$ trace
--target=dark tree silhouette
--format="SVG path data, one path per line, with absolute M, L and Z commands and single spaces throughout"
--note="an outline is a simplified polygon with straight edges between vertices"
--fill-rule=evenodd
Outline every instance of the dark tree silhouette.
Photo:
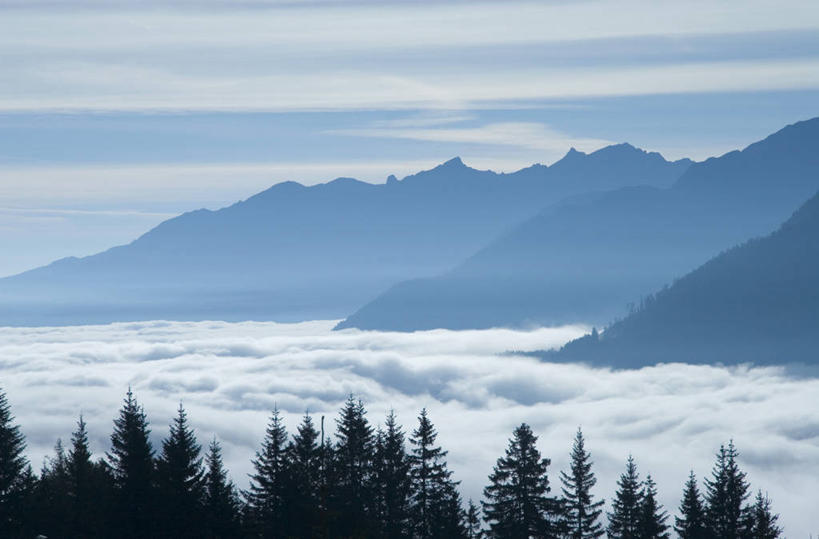
M 288 525 L 290 521 L 287 513 L 290 483 L 287 456 L 287 434 L 278 409 L 274 409 L 271 416 L 261 448 L 253 461 L 254 472 L 250 477 L 250 487 L 246 496 L 248 505 L 247 522 L 253 534 L 266 539 L 271 538 L 287 537 L 289 533 Z
M 21 532 L 23 526 L 21 510 L 25 492 L 24 473 L 29 463 L 24 455 L 25 446 L 25 440 L 18 425 L 14 424 L 10 405 L 4 392 L 0 389 L 0 529 L 6 529 L 13 533 Z
M 548 495 L 550 489 L 547 472 L 551 460 L 542 458 L 536 446 L 537 438 L 527 424 L 523 423 L 515 429 L 504 456 L 499 458 L 489 478 L 491 484 L 485 488 L 483 508 L 486 519 L 490 526 L 490 535 L 497 538 L 516 539 L 553 537 L 555 533 L 553 522 L 558 517 L 556 500 Z
M 375 453 L 375 474 L 378 505 L 378 533 L 383 537 L 392 539 L 409 537 L 410 498 L 411 492 L 410 463 L 405 446 L 405 436 L 403 430 L 397 423 L 394 411 L 390 411 L 386 418 L 384 431 L 378 434 Z
M 750 521 L 748 524 L 748 536 L 754 539 L 776 539 L 782 536 L 783 530 L 778 524 L 779 515 L 772 512 L 770 500 L 766 494 L 764 497 L 760 489 L 757 493 L 754 503 L 750 508 L 748 512 L 748 517 Z
M 612 539 L 636 539 L 640 537 L 640 520 L 642 515 L 643 497 L 643 489 L 639 477 L 636 464 L 633 457 L 629 455 L 625 471 L 617 482 L 618 489 L 612 502 L 612 510 L 609 514 L 608 537 Z
M 70 535 L 71 531 L 69 526 L 71 511 L 69 499 L 69 481 L 68 460 L 61 440 L 59 438 L 54 448 L 55 456 L 47 459 L 41 470 L 39 480 L 36 485 L 34 503 L 34 514 L 36 515 L 38 532 L 47 536 L 66 537 Z
M 456 488 L 457 484 L 451 478 L 452 472 L 448 470 L 445 458 L 448 452 L 436 445 L 437 432 L 429 419 L 426 409 L 421 410 L 418 427 L 412 432 L 411 440 L 412 448 L 410 457 L 412 482 L 411 523 L 414 537 L 422 538 L 455 537 L 454 533 L 459 536 L 464 534 L 460 524 L 460 502 Z
M 241 536 L 240 510 L 241 505 L 235 486 L 230 480 L 224 467 L 221 452 L 221 446 L 215 438 L 210 444 L 205 458 L 204 493 L 204 498 L 203 502 L 206 527 L 204 536 L 210 539 L 229 539 Z
M 669 527 L 666 523 L 668 516 L 657 500 L 657 490 L 656 485 L 649 473 L 644 481 L 642 500 L 640 505 L 639 536 L 642 539 L 666 539 L 670 537 L 667 531 Z
M 598 520 L 602 512 L 603 500 L 595 502 L 591 489 L 596 485 L 596 478 L 591 470 L 592 464 L 590 453 L 586 452 L 582 430 L 578 428 L 571 454 L 571 461 L 569 473 L 561 472 L 561 477 L 563 497 L 564 525 L 570 539 L 594 539 L 604 535 L 602 524 Z
M 292 484 L 291 501 L 288 512 L 292 521 L 293 533 L 299 537 L 307 537 L 315 535 L 319 526 L 319 517 L 320 469 L 321 463 L 319 441 L 319 432 L 315 429 L 312 418 L 306 413 L 289 448 L 289 455 Z
M 336 534 L 343 536 L 353 536 L 368 535 L 372 533 L 373 524 L 372 519 L 374 511 L 373 481 L 374 437 L 373 429 L 366 417 L 366 411 L 362 401 L 357 401 L 350 395 L 336 420 L 337 428 L 336 432 L 337 442 L 335 453 L 335 487 L 334 506 L 336 511 L 345 517 L 337 520 Z
M 481 539 L 485 536 L 482 525 L 481 509 L 469 498 L 465 519 L 466 539 Z
M 90 449 L 86 425 L 81 414 L 71 438 L 71 446 L 67 459 L 68 483 L 68 493 L 71 509 L 71 536 L 90 538 L 104 536 L 106 523 L 105 516 L 109 511 L 112 487 L 107 465 L 93 462 Z
M 738 452 L 731 440 L 728 447 L 722 446 L 717 454 L 717 458 L 710 480 L 706 479 L 706 490 L 705 501 L 707 526 L 711 535 L 723 539 L 739 539 L 746 531 L 746 511 L 744 504 L 749 496 L 749 486 L 747 482 L 745 473 L 740 470 L 737 462 Z
M 683 496 L 679 510 L 680 516 L 675 518 L 675 524 L 674 529 L 681 539 L 707 539 L 708 536 L 705 524 L 705 511 L 697 483 L 696 477 L 693 471 L 691 471 L 684 487 Z
M 111 449 L 107 456 L 112 469 L 117 501 L 116 514 L 112 521 L 118 525 L 118 536 L 139 538 L 153 535 L 155 520 L 155 491 L 153 485 L 154 470 L 153 465 L 153 449 L 149 440 L 150 431 L 144 410 L 138 403 L 129 388 L 118 418 L 114 420 L 114 431 L 111 437 Z
M 204 473 L 201 454 L 201 447 L 197 442 L 194 433 L 188 424 L 187 415 L 181 403 L 171 425 L 168 438 L 162 441 L 162 452 L 157 462 L 157 483 L 159 487 L 162 504 L 162 532 L 172 537 L 185 538 L 193 538 L 200 537 L 204 534 L 202 506 L 204 495 Z

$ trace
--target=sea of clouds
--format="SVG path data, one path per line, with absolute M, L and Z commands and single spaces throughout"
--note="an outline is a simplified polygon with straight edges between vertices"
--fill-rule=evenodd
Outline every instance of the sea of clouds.
M 733 439 L 741 453 L 740 461 L 753 486 L 769 493 L 790 538 L 819 533 L 815 509 L 819 503 L 819 378 L 793 375 L 780 368 L 725 367 L 672 364 L 627 371 L 545 363 L 517 352 L 555 347 L 584 333 L 587 328 L 576 326 L 528 330 L 430 331 L 409 334 L 350 330 L 332 333 L 333 320 L 295 324 L 199 322 L 149 322 L 61 328 L 0 328 L 0 383 L 27 438 L 29 455 L 36 469 L 61 437 L 66 444 L 81 412 L 89 426 L 93 449 L 99 457 L 108 449 L 112 422 L 130 385 L 152 424 L 154 444 L 158 447 L 180 402 L 184 403 L 202 444 L 217 436 L 223 443 L 227 465 L 239 487 L 246 487 L 251 458 L 260 444 L 271 409 L 278 406 L 292 432 L 305 411 L 325 419 L 328 432 L 334 431 L 334 420 L 343 401 L 352 393 L 364 400 L 372 422 L 378 424 L 392 407 L 407 430 L 414 428 L 418 411 L 427 406 L 465 497 L 478 498 L 496 459 L 502 454 L 513 427 L 525 421 L 534 428 L 543 455 L 552 459 L 550 475 L 553 491 L 559 491 L 558 471 L 566 467 L 574 431 L 582 425 L 598 476 L 597 496 L 611 498 L 628 454 L 633 454 L 643 475 L 649 471 L 659 485 L 662 502 L 674 514 L 686 476 L 692 468 L 701 478 L 709 474 L 718 445 Z

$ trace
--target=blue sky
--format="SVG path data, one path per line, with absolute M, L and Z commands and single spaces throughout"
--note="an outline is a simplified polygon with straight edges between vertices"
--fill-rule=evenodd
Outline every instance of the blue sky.
M 132 239 L 170 215 L 190 209 L 223 206 L 287 178 L 312 183 L 343 175 L 381 182 L 389 174 L 404 175 L 458 155 L 475 167 L 511 171 L 535 162 L 552 163 L 573 146 L 586 151 L 623 140 L 674 158 L 701 159 L 743 146 L 791 122 L 819 115 L 819 5 L 815 2 L 427 2 L 255 1 L 235 3 L 201 0 L 166 2 L 61 2 L 0 0 L 0 249 L 0 275 L 14 273 L 66 255 L 84 255 Z

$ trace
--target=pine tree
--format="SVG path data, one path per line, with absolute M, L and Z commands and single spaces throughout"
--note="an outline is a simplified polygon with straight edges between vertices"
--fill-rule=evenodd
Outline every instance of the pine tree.
M 712 472 L 712 480 L 706 480 L 706 520 L 709 531 L 712 535 L 724 539 L 739 539 L 745 533 L 744 526 L 746 519 L 744 504 L 749 496 L 749 486 L 746 480 L 745 473 L 740 470 L 737 462 L 738 452 L 730 440 L 728 447 L 721 446 L 717 456 L 717 461 Z
M 138 403 L 129 388 L 118 418 L 114 420 L 114 431 L 111 437 L 111 450 L 107 457 L 112 468 L 117 500 L 117 510 L 114 519 L 120 526 L 118 536 L 123 537 L 144 537 L 153 535 L 155 503 L 155 494 L 153 486 L 153 451 L 149 438 L 150 431 L 144 411 Z
M 21 531 L 23 524 L 20 519 L 22 506 L 25 496 L 25 472 L 28 466 L 28 462 L 24 455 L 25 445 L 25 440 L 18 425 L 13 424 L 14 418 L 11 413 L 11 407 L 4 392 L 0 389 L 0 529 L 9 530 L 10 535 Z
M 377 436 L 375 455 L 375 481 L 379 503 L 378 519 L 380 536 L 393 539 L 408 537 L 411 486 L 409 458 L 405 448 L 405 436 L 403 430 L 397 423 L 394 411 L 390 411 L 386 419 L 384 432 Z
M 618 481 L 618 489 L 612 504 L 612 510 L 609 514 L 608 537 L 612 539 L 636 539 L 640 537 L 640 521 L 643 502 L 643 491 L 634 459 L 629 455 L 625 471 Z
M 253 462 L 255 472 L 250 477 L 250 488 L 247 497 L 250 524 L 256 535 L 266 538 L 288 537 L 289 533 L 288 525 L 290 521 L 287 512 L 287 501 L 289 494 L 290 482 L 287 449 L 287 433 L 282 421 L 279 410 L 275 408 L 272 413 L 261 448 Z
M 656 485 L 650 474 L 646 478 L 643 486 L 642 501 L 640 505 L 639 536 L 642 539 L 666 539 L 670 537 L 667 531 L 669 527 L 666 523 L 668 516 L 657 500 L 657 490 Z
M 467 505 L 467 509 L 465 517 L 465 521 L 466 539 L 483 539 L 484 535 L 482 524 L 481 509 L 470 499 Z
M 104 464 L 92 462 L 86 425 L 81 414 L 77 424 L 77 429 L 72 433 L 71 446 L 67 458 L 68 480 L 68 491 L 71 507 L 71 528 L 70 536 L 87 538 L 106 537 L 106 524 L 105 515 L 110 512 L 110 495 L 112 490 L 111 479 Z
M 572 447 L 570 473 L 561 472 L 563 498 L 562 503 L 564 513 L 565 527 L 570 539 L 594 539 L 605 534 L 601 525 L 598 520 L 602 512 L 603 500 L 594 502 L 591 490 L 596 484 L 596 478 L 591 470 L 592 464 L 590 454 L 585 451 L 584 440 L 581 429 L 578 430 Z
M 211 539 L 230 539 L 241 535 L 240 512 L 240 503 L 235 486 L 229 479 L 223 464 L 221 453 L 221 447 L 215 437 L 210 445 L 205 459 L 206 469 L 204 480 L 204 514 L 206 523 L 204 537 Z
M 447 452 L 435 445 L 437 433 L 428 416 L 426 409 L 423 409 L 419 417 L 419 425 L 413 432 L 410 440 L 413 447 L 410 455 L 412 489 L 411 510 L 411 525 L 414 537 L 422 538 L 453 537 L 466 534 L 461 528 L 460 499 L 456 488 L 457 484 L 451 478 L 452 473 L 448 469 L 445 459 Z
M 69 492 L 69 481 L 68 460 L 60 438 L 54 448 L 55 456 L 46 460 L 41 471 L 39 480 L 36 485 L 35 502 L 39 533 L 49 536 L 60 537 L 67 537 L 71 532 L 69 527 L 71 511 Z
M 162 525 L 163 533 L 179 538 L 192 537 L 202 537 L 202 505 L 204 494 L 204 471 L 202 466 L 201 447 L 197 442 L 194 433 L 188 423 L 186 412 L 180 402 L 177 414 L 170 427 L 169 437 L 162 441 L 162 453 L 157 462 L 157 478 L 162 504 Z
M 695 476 L 692 470 L 684 487 L 683 498 L 679 509 L 680 517 L 675 517 L 675 524 L 674 529 L 681 539 L 707 539 L 707 531 L 705 527 L 705 512 Z
M 336 420 L 337 428 L 336 432 L 337 442 L 335 452 L 335 510 L 340 514 L 339 527 L 335 534 L 343 536 L 355 536 L 370 535 L 374 524 L 371 518 L 374 512 L 373 483 L 374 436 L 373 429 L 366 417 L 366 411 L 361 400 L 356 401 L 351 394 Z
M 294 527 L 293 533 L 300 537 L 306 537 L 314 535 L 319 526 L 319 516 L 320 464 L 319 433 L 315 428 L 311 417 L 306 413 L 289 448 L 293 489 L 289 511 Z
M 779 515 L 772 512 L 770 500 L 767 495 L 763 496 L 762 491 L 758 491 L 754 502 L 749 511 L 748 536 L 754 539 L 777 539 L 782 536 L 783 530 L 778 525 Z
M 552 523 L 556 516 L 556 501 L 547 495 L 550 491 L 547 470 L 551 460 L 542 458 L 536 446 L 537 438 L 527 424 L 523 423 L 515 429 L 504 457 L 499 458 L 489 478 L 491 484 L 484 489 L 485 500 L 483 507 L 493 537 L 514 539 L 532 537 L 536 538 L 551 537 L 555 535 Z

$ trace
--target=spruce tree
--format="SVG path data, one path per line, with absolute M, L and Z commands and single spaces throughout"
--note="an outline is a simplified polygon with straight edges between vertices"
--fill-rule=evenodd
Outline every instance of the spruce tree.
M 667 531 L 669 527 L 666 523 L 668 516 L 657 500 L 657 490 L 656 485 L 649 473 L 646 478 L 643 487 L 642 500 L 640 505 L 639 536 L 642 539 L 666 539 L 670 537 Z
M 394 411 L 390 411 L 386 418 L 385 429 L 377 438 L 375 457 L 375 481 L 379 503 L 379 531 L 381 536 L 392 539 L 408 537 L 411 486 L 410 471 L 410 463 L 405 446 L 405 436 L 402 429 L 397 423 Z
M 483 510 L 490 527 L 492 537 L 514 539 L 554 537 L 555 533 L 553 522 L 557 516 L 555 500 L 548 496 L 550 489 L 547 472 L 551 460 L 542 458 L 536 446 L 537 438 L 527 424 L 523 423 L 514 430 L 504 457 L 499 458 L 489 478 L 490 484 L 483 490 L 486 500 L 483 504 Z
M 708 535 L 705 525 L 705 512 L 695 476 L 692 470 L 684 488 L 683 496 L 679 510 L 680 516 L 675 518 L 675 524 L 674 529 L 681 539 L 707 539 Z
M 66 537 L 70 535 L 71 507 L 69 493 L 69 481 L 68 460 L 61 441 L 59 438 L 54 448 L 55 456 L 46 460 L 41 471 L 39 480 L 36 486 L 35 503 L 36 507 L 35 512 L 38 524 L 38 533 L 48 536 L 61 537 Z
M 180 402 L 177 414 L 170 426 L 169 436 L 162 443 L 162 452 L 157 462 L 157 482 L 162 503 L 162 531 L 167 535 L 180 538 L 201 537 L 203 533 L 202 505 L 204 496 L 204 472 L 202 464 L 201 447 L 197 442 L 194 433 L 188 423 L 186 412 Z
M 636 539 L 640 537 L 640 527 L 641 511 L 643 503 L 643 489 L 639 477 L 636 464 L 633 457 L 629 455 L 626 466 L 626 470 L 620 477 L 617 484 L 618 488 L 612 503 L 612 510 L 609 514 L 608 537 L 612 539 Z
M 111 478 L 104 463 L 93 463 L 86 425 L 81 414 L 77 423 L 77 429 L 72 433 L 71 444 L 67 459 L 68 477 L 68 490 L 71 506 L 71 531 L 70 536 L 87 538 L 106 537 L 106 516 L 110 511 Z
M 144 410 L 138 403 L 129 388 L 118 418 L 114 420 L 114 431 L 111 437 L 111 450 L 107 455 L 112 470 L 117 500 L 117 506 L 113 520 L 119 525 L 118 536 L 139 538 L 154 535 L 155 494 L 153 486 L 154 471 L 153 466 L 153 449 L 149 440 L 150 431 Z
M 314 427 L 312 418 L 306 413 L 289 448 L 291 470 L 292 488 L 289 512 L 293 525 L 293 533 L 300 537 L 306 537 L 314 535 L 319 526 L 320 462 L 319 432 Z
M 770 500 L 766 494 L 764 497 L 760 489 L 757 493 L 754 504 L 750 508 L 748 512 L 749 523 L 748 524 L 748 536 L 754 539 L 777 539 L 782 536 L 783 530 L 778 524 L 779 515 L 772 512 Z
M 366 417 L 366 411 L 361 400 L 356 401 L 351 394 L 341 411 L 337 421 L 335 459 L 335 509 L 340 515 L 336 535 L 352 536 L 371 535 L 374 523 L 371 518 L 374 512 L 373 471 L 374 447 L 374 432 Z
M 250 488 L 247 494 L 249 524 L 254 534 L 265 539 L 287 537 L 290 531 L 288 526 L 290 522 L 287 507 L 290 485 L 287 446 L 287 433 L 277 407 L 272 413 L 261 448 L 253 461 L 254 472 L 250 477 Z
M 465 519 L 466 539 L 483 539 L 484 535 L 482 524 L 481 509 L 469 498 Z
M 445 459 L 447 452 L 435 444 L 437 437 L 437 433 L 428 416 L 425 408 L 420 413 L 418 426 L 413 432 L 410 440 L 413 447 L 410 456 L 412 489 L 411 510 L 411 526 L 414 537 L 423 538 L 453 537 L 466 534 L 461 525 L 461 516 L 460 499 L 456 488 L 457 484 L 451 478 L 452 472 L 448 470 Z
M 707 526 L 711 535 L 724 539 L 739 539 L 745 532 L 746 511 L 744 505 L 749 495 L 749 486 L 746 480 L 745 473 L 740 470 L 737 462 L 738 452 L 731 440 L 728 447 L 722 446 L 717 454 L 717 459 L 710 480 L 706 480 L 706 492 L 705 499 Z
M 596 479 L 591 469 L 592 463 L 590 454 L 586 452 L 582 431 L 578 428 L 571 455 L 570 473 L 561 472 L 561 477 L 563 497 L 562 503 L 563 511 L 564 527 L 569 538 L 574 539 L 595 539 L 604 535 L 602 524 L 598 520 L 602 512 L 603 500 L 595 502 L 591 489 L 596 485 Z
M 11 535 L 21 530 L 23 525 L 20 519 L 22 506 L 26 493 L 24 477 L 28 462 L 24 455 L 25 445 L 25 440 L 18 425 L 13 424 L 14 418 L 11 413 L 11 407 L 4 392 L 0 389 L 0 529 L 9 530 Z
M 235 486 L 228 478 L 228 474 L 224 467 L 221 452 L 221 446 L 215 438 L 210 444 L 205 459 L 206 472 L 204 478 L 204 514 L 206 523 L 204 537 L 211 539 L 229 539 L 240 536 L 241 532 L 240 513 L 240 503 Z

